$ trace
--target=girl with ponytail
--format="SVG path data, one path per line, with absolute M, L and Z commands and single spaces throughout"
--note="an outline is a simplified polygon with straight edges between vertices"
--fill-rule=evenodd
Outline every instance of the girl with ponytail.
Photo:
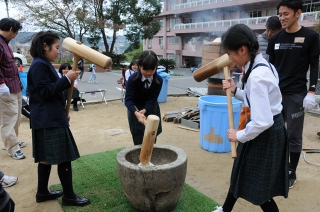
M 283 119 L 281 114 L 282 108 L 281 102 L 282 98 L 278 84 L 279 80 L 276 69 L 263 58 L 262 54 L 258 52 L 259 46 L 256 36 L 252 30 L 247 26 L 243 24 L 238 24 L 231 27 L 222 35 L 222 45 L 231 60 L 239 67 L 244 67 L 244 74 L 242 80 L 243 85 L 242 89 L 238 89 L 231 78 L 223 81 L 223 89 L 230 88 L 235 97 L 244 102 L 244 106 L 248 107 L 252 110 L 244 128 L 240 130 L 230 129 L 227 131 L 229 142 L 238 142 L 237 153 L 238 157 L 234 161 L 231 177 L 230 187 L 225 201 L 222 207 L 217 207 L 214 212 L 231 212 L 238 198 L 242 198 L 250 202 L 255 205 L 259 205 L 263 211 L 277 212 L 279 210 L 273 197 L 280 196 L 288 197 L 288 143 L 286 139 L 285 129 Z

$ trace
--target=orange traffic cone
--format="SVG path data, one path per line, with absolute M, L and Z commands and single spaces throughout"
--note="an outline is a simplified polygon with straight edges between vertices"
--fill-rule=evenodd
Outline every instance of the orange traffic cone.
M 19 71 L 22 72 L 23 72 L 23 69 L 21 64 L 20 63 Z

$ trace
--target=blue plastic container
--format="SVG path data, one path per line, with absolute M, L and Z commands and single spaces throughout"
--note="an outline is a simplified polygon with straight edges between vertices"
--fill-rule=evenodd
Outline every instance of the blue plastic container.
M 159 76 L 160 75 L 162 77 L 163 81 L 162 87 L 160 93 L 158 97 L 158 102 L 161 103 L 165 102 L 167 101 L 168 89 L 168 81 L 170 77 L 170 75 L 164 72 L 157 72 Z
M 203 149 L 212 152 L 217 152 L 222 153 L 231 151 L 231 145 L 228 139 L 227 134 L 227 130 L 229 129 L 228 110 L 227 97 L 225 96 L 209 95 L 211 96 L 204 96 L 200 97 L 198 102 L 198 106 L 200 110 L 200 144 Z M 239 124 L 242 102 L 232 97 L 232 99 L 234 122 L 235 129 L 237 129 Z
M 27 76 L 28 72 L 19 72 L 20 81 L 21 81 L 23 89 L 22 87 L 22 95 L 24 96 L 28 95 L 26 94 L 27 84 Z

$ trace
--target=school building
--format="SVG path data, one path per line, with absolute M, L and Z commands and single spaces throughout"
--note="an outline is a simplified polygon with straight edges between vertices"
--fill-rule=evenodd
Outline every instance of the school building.
M 195 65 L 201 66 L 202 46 L 220 36 L 231 26 L 238 23 L 242 23 L 247 25 L 258 34 L 264 32 L 267 19 L 271 16 L 277 15 L 277 11 L 276 7 L 280 0 L 159 0 L 162 6 L 162 12 L 156 18 L 161 23 L 161 29 L 153 38 L 143 40 L 143 46 L 144 50 L 152 50 L 161 58 L 166 58 L 173 59 L 176 63 L 176 67 L 189 67 Z M 317 21 L 320 11 L 314 11 L 320 8 L 320 0 L 304 1 L 303 13 L 300 17 L 299 23 L 303 26 L 308 27 L 312 27 Z

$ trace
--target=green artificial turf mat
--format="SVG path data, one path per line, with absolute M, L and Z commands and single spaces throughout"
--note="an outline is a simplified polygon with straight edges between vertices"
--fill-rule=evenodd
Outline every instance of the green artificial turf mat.
M 82 156 L 72 163 L 73 175 L 73 180 L 74 190 L 76 194 L 87 197 L 91 200 L 91 204 L 83 207 L 62 206 L 63 211 L 90 211 L 99 212 L 103 211 L 112 212 L 132 212 L 136 211 L 127 199 L 123 191 L 120 181 L 118 177 L 116 155 L 123 149 L 110 150 L 112 151 L 103 152 Z M 190 211 L 191 212 L 197 211 L 202 212 L 211 212 L 218 204 L 214 201 L 185 183 L 183 190 L 183 192 L 177 205 L 173 211 L 176 212 L 180 211 L 186 212 Z M 51 186 L 51 190 L 61 189 L 61 184 Z M 61 198 L 59 198 L 59 202 L 61 205 Z

